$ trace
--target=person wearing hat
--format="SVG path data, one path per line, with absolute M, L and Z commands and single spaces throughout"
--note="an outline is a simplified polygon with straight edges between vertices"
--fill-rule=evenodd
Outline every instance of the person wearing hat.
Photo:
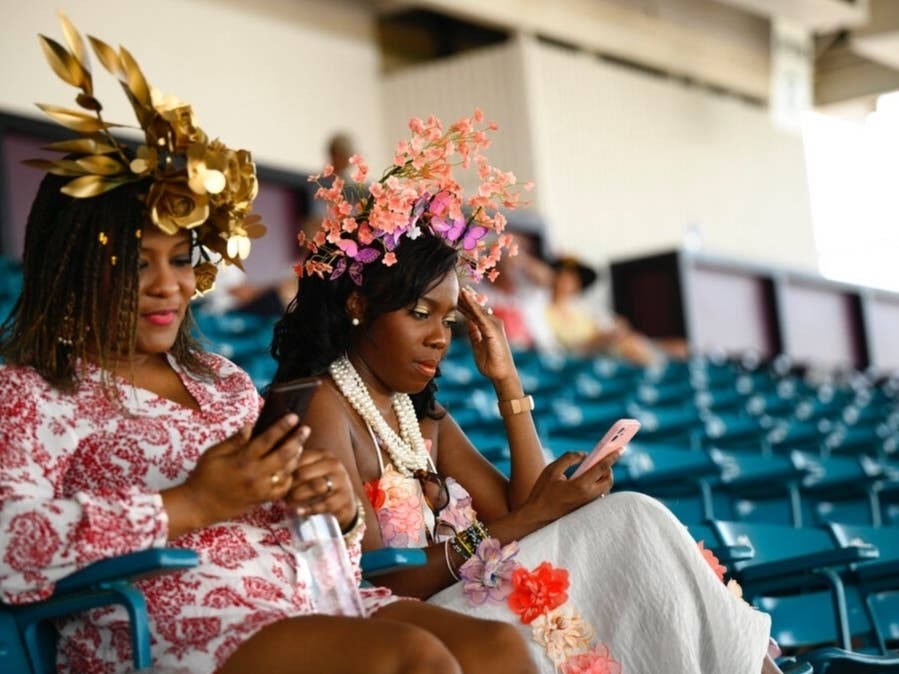
M 585 310 L 580 301 L 583 292 L 597 280 L 599 275 L 594 269 L 572 256 L 562 256 L 552 262 L 551 266 L 555 273 L 553 278 L 551 299 L 546 309 L 546 320 L 558 344 L 566 351 L 586 355 L 604 353 L 644 366 L 655 363 L 662 357 L 660 352 L 646 336 L 632 329 L 626 319 L 620 316 L 609 317 L 607 321 L 601 321 Z

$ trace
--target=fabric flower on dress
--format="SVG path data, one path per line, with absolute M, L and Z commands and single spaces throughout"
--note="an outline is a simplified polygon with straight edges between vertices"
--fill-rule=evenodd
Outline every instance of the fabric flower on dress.
M 594 636 L 593 628 L 572 608 L 563 606 L 548 612 L 534 619 L 531 625 L 532 633 L 536 642 L 545 648 L 548 656 L 556 666 L 564 662 L 572 655 L 588 649 Z
M 479 605 L 487 601 L 498 603 L 504 601 L 512 591 L 512 576 L 517 564 L 514 558 L 520 549 L 516 540 L 503 547 L 496 538 L 487 538 L 480 543 L 475 554 L 460 567 L 459 574 L 463 582 L 463 591 L 473 604 Z
M 531 572 L 521 567 L 516 568 L 513 573 L 512 580 L 514 588 L 509 597 L 508 603 L 511 610 L 520 616 L 521 620 L 524 624 L 529 624 L 536 618 L 543 613 L 559 607 L 568 600 L 567 590 L 569 585 L 568 571 L 554 567 L 548 562 L 543 562 Z
M 704 541 L 700 541 L 697 543 L 700 553 L 721 582 L 724 582 L 724 575 L 726 571 L 726 567 L 722 565 L 716 556 L 708 549 L 704 545 Z
M 563 607 L 568 600 L 569 576 L 567 570 L 554 567 L 545 561 L 529 572 L 514 559 L 519 550 L 518 542 L 514 541 L 503 547 L 497 539 L 487 537 L 479 544 L 476 553 L 459 568 L 464 593 L 472 604 L 479 605 L 488 600 L 501 601 L 505 596 L 509 608 L 520 617 L 522 623 L 530 625 L 534 641 L 542 646 L 558 671 L 576 674 L 621 674 L 621 664 L 611 658 L 609 649 L 600 643 L 588 651 L 595 629 L 572 607 Z M 569 663 L 574 663 L 577 668 L 568 670 Z
M 732 595 L 739 599 L 743 598 L 742 586 L 734 579 L 725 580 L 725 574 L 727 569 L 710 550 L 706 549 L 704 545 L 704 540 L 697 543 L 700 552 L 705 560 L 721 582 L 726 584 L 727 589 L 731 592 Z
M 612 658 L 609 650 L 604 644 L 598 644 L 589 651 L 573 656 L 560 667 L 560 674 L 622 674 L 622 665 Z

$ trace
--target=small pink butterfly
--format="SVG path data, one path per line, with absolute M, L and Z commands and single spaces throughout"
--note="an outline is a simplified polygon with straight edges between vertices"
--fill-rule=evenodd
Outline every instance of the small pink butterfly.
M 488 229 L 482 226 L 473 226 L 468 228 L 463 238 L 463 248 L 466 250 L 472 250 L 477 246 L 477 242 L 487 234 Z
M 449 242 L 454 242 L 458 240 L 466 230 L 466 223 L 464 217 L 460 217 L 452 220 L 451 221 L 444 217 L 439 216 L 431 218 L 431 228 Z

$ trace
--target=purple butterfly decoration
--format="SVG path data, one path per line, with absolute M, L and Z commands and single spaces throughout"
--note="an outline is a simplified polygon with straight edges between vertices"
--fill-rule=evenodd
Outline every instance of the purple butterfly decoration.
M 468 228 L 463 237 L 463 248 L 466 250 L 472 250 L 477 246 L 477 242 L 487 234 L 488 229 L 482 226 L 475 225 Z
M 466 223 L 464 217 L 460 217 L 450 220 L 441 216 L 431 218 L 431 228 L 449 242 L 455 243 L 466 230 Z

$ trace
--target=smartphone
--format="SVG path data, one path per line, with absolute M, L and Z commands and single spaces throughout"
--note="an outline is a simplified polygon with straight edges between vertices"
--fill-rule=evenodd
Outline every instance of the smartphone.
M 586 471 L 611 453 L 618 451 L 623 452 L 630 441 L 640 428 L 640 422 L 634 419 L 623 418 L 616 421 L 588 455 L 580 464 L 571 476 L 571 479 L 577 478 Z
M 252 431 L 252 437 L 256 437 L 264 431 L 275 422 L 290 412 L 297 414 L 301 421 L 307 410 L 312 396 L 321 384 L 321 377 L 306 377 L 272 385 L 266 393 L 264 404 Z

